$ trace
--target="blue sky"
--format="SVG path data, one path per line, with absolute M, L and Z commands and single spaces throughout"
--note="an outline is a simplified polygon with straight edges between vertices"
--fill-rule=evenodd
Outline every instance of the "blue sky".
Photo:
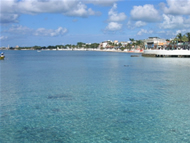
M 17 46 L 15 45 L 24 46 L 36 46 L 34 45 L 44 46 L 62 44 L 76 44 L 77 42 L 92 43 L 96 42 L 98 43 L 107 40 L 129 41 L 129 38 L 133 38 L 137 40 L 144 39 L 153 36 L 155 36 L 168 39 L 173 38 L 179 33 L 185 34 L 186 32 L 190 32 L 190 0 L 145 0 L 147 1 L 139 0 L 0 0 L 1 9 L 0 20 L 1 27 L 0 28 L 1 33 L 0 38 L 0 46 Z

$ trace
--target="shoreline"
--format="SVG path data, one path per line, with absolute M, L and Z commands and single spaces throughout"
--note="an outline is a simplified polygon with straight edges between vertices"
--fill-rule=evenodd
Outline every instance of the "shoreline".
M 144 51 L 136 50 L 132 50 L 130 51 L 126 50 L 122 51 L 120 50 L 106 49 L 101 49 L 103 50 L 99 49 L 58 49 L 54 51 L 92 51 L 107 52 L 113 52 L 128 53 L 144 53 Z
M 104 49 L 103 50 L 99 49 L 44 49 L 40 50 L 32 49 L 16 49 L 12 50 L 8 49 L 2 49 L 0 50 L 7 51 L 20 51 L 18 50 L 25 51 L 38 51 L 36 52 L 45 51 L 90 51 L 105 52 L 111 52 L 126 53 L 137 53 L 141 54 L 145 52 L 144 51 L 136 50 L 129 51 L 127 50 L 122 51 L 120 50 Z

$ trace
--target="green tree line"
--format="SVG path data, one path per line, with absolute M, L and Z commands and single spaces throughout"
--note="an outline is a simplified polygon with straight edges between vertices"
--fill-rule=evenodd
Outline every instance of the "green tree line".
M 99 43 L 86 44 L 86 43 L 81 42 L 77 42 L 77 44 L 76 45 L 70 44 L 63 45 L 59 45 L 51 46 L 53 45 L 45 46 L 37 46 L 25 47 L 21 47 L 17 48 L 18 50 L 25 49 L 41 50 L 44 49 L 44 50 L 47 49 L 51 49 L 49 50 L 60 48 L 58 49 L 63 49 L 72 48 L 70 49 L 77 48 L 83 48 L 81 47 L 86 48 L 98 48 L 99 44 Z
M 187 32 L 187 33 L 183 35 L 180 33 L 177 34 L 174 40 L 174 41 L 183 42 L 190 42 L 190 32 Z

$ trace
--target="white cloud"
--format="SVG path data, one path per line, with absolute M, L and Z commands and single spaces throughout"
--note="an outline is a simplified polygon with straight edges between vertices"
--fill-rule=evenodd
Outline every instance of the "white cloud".
M 163 14 L 163 19 L 164 19 L 163 23 L 160 24 L 160 28 L 169 29 L 173 29 L 177 28 L 178 29 L 189 28 L 190 26 L 190 17 L 188 18 L 186 18 L 182 16 L 176 16 Z
M 13 26 L 9 29 L 2 32 L 11 34 L 20 35 L 27 35 L 42 36 L 61 36 L 67 33 L 68 30 L 65 28 L 60 27 L 56 29 L 52 29 L 38 28 L 37 30 L 28 28 L 28 27 L 23 26 L 19 25 L 15 26 Z
M 162 5 L 163 9 L 166 14 L 177 15 L 190 15 L 190 0 L 167 0 L 167 3 L 168 7 L 166 7 L 164 3 L 164 5 Z
M 131 29 L 142 27 L 147 25 L 147 23 L 142 21 L 135 21 L 137 22 L 129 20 L 127 24 L 127 26 L 130 30 Z
M 138 21 L 135 23 L 135 27 L 142 27 L 146 25 L 147 23 L 146 22 Z
M 13 34 L 24 35 L 28 34 L 33 32 L 33 30 L 27 27 L 19 25 L 15 25 L 13 26 L 7 30 L 3 31 L 4 32 Z
M 105 27 L 105 31 L 117 31 L 122 29 L 123 24 L 120 23 L 118 23 L 123 21 L 128 17 L 124 14 L 126 13 L 119 13 L 116 11 L 117 7 L 117 4 L 115 3 L 114 2 L 113 6 L 108 13 L 109 17 L 108 20 L 109 22 L 106 28 Z
M 99 15 L 99 12 L 96 12 L 91 9 L 92 8 L 87 9 L 87 6 L 81 3 L 79 3 L 73 8 L 69 8 L 71 9 L 67 11 L 62 14 L 69 16 L 84 17 L 88 17 L 90 15 Z
M 5 40 L 9 37 L 6 36 L 0 36 L 0 40 Z
M 176 30 L 175 35 L 175 36 L 180 33 L 185 34 L 189 31 L 190 31 L 190 29 L 182 29 L 180 30 Z
M 158 22 L 160 19 L 159 12 L 155 9 L 153 5 L 147 4 L 143 6 L 134 6 L 132 10 L 131 11 L 131 16 L 132 20 L 140 21 L 149 22 Z
M 126 13 L 121 12 L 123 13 L 117 13 L 116 8 L 117 10 L 117 5 L 115 2 L 113 6 L 108 13 L 109 17 L 108 21 L 112 21 L 113 23 L 113 21 L 117 22 L 119 21 L 123 21 L 128 17 L 124 14 Z
M 179 30 L 169 30 L 156 32 L 164 36 L 166 35 L 171 38 L 177 37 L 175 36 L 180 33 L 185 34 L 188 32 L 186 31 L 190 31 L 190 29 L 183 29 Z
M 162 34 L 166 33 L 167 32 L 163 30 L 161 31 L 156 32 Z
M 19 21 L 17 20 L 19 16 L 18 14 L 11 14 L 7 13 L 9 14 L 0 14 L 0 23 L 15 23 Z
M 77 0 L 23 0 L 19 1 L 15 0 L 1 0 L 1 17 L 5 18 L 0 21 L 2 22 L 6 22 L 7 21 L 11 22 L 12 21 L 16 21 L 18 17 L 18 15 L 23 14 L 31 14 L 50 13 L 60 13 L 67 16 L 86 17 L 90 16 L 91 15 L 99 15 L 100 13 L 101 12 L 96 12 L 89 8 L 83 3 Z M 5 17 L 7 16 L 5 15 L 9 14 L 10 20 L 6 20 Z
M 84 2 L 89 3 L 91 3 L 95 5 L 105 6 L 109 6 L 114 5 L 112 4 L 116 2 L 120 0 L 87 0 Z
M 146 34 L 150 34 L 154 32 L 151 30 L 147 31 L 149 30 L 142 29 L 136 34 L 138 35 L 142 35 L 143 33 Z
M 164 30 L 156 32 L 160 35 L 167 35 L 168 37 L 168 35 L 173 37 L 175 35 L 176 37 L 176 35 L 173 31 L 169 30 L 166 31 Z
M 111 31 L 116 31 L 121 30 L 122 26 L 123 25 L 116 22 L 112 22 L 108 23 L 108 26 L 106 28 L 106 30 Z
M 16 0 L 0 0 L 1 6 L 1 13 L 7 12 L 8 13 L 14 13 L 15 12 L 14 9 L 15 5 L 16 7 L 15 3 L 16 5 Z
M 58 29 L 52 30 L 54 29 L 49 29 L 41 28 L 37 29 L 34 33 L 34 35 L 39 36 L 53 36 L 64 35 L 67 31 L 67 29 L 65 28 L 59 27 Z

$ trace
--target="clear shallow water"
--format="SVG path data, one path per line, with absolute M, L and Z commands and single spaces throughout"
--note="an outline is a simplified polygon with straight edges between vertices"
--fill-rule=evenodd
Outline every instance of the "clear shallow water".
M 98 52 L 82 51 L 43 51 L 39 53 L 35 51 L 5 51 L 6 60 L 0 62 L 0 88 L 1 92 L 0 99 L 0 143 L 44 142 L 49 143 L 55 142 L 70 143 L 76 143 L 80 142 L 87 143 L 113 143 L 136 142 L 190 142 L 190 76 L 190 59 L 182 58 L 145 58 L 143 57 L 133 58 L 127 53 Z

